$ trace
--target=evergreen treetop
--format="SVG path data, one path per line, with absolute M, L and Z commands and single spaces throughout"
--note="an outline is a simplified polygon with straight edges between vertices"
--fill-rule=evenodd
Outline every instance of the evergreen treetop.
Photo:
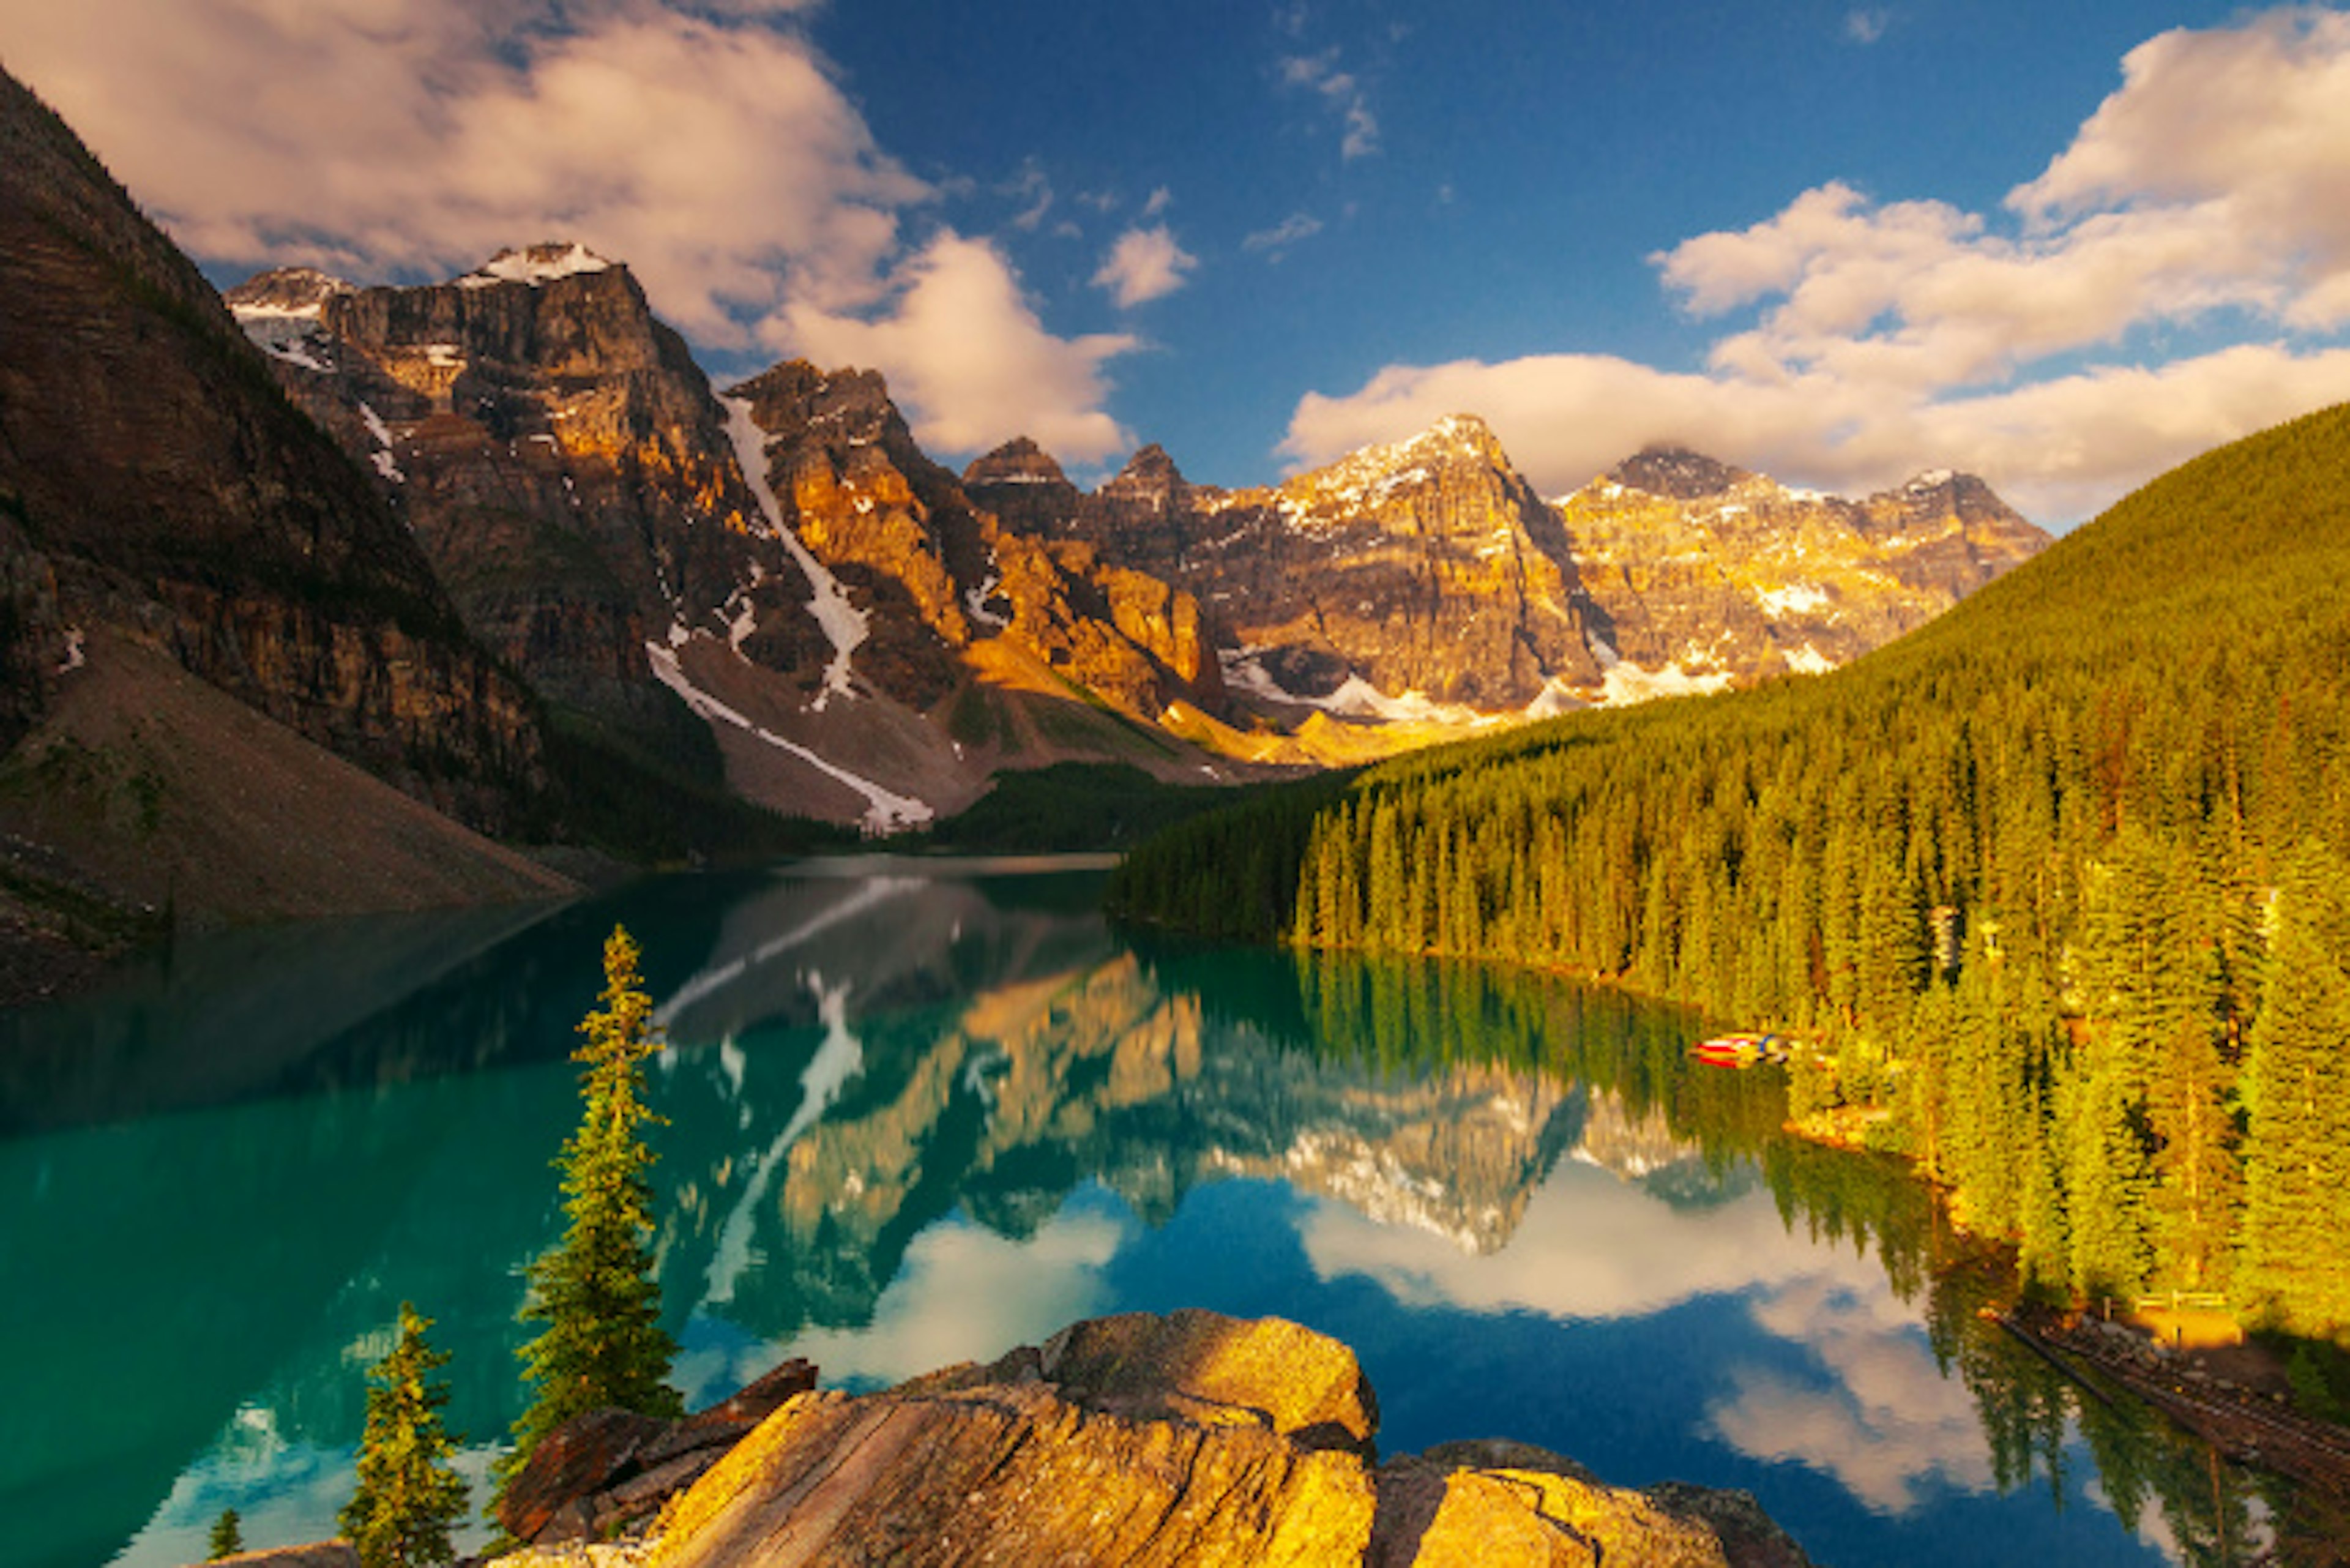
M 587 1067 L 581 1075 L 582 1119 L 556 1160 L 568 1222 L 562 1242 L 534 1262 L 523 1320 L 545 1325 L 519 1353 L 536 1397 L 513 1427 L 516 1445 L 499 1465 L 501 1494 L 546 1434 L 580 1413 L 609 1406 L 660 1417 L 682 1414 L 681 1399 L 666 1382 L 676 1345 L 661 1326 L 659 1285 L 653 1275 L 650 1168 L 656 1158 L 639 1136 L 639 1127 L 662 1120 L 642 1103 L 642 1061 L 661 1044 L 639 972 L 639 949 L 618 926 L 604 945 L 602 1004 L 578 1025 L 587 1040 L 573 1054 Z
M 213 1525 L 208 1541 L 207 1562 L 215 1562 L 239 1554 L 244 1551 L 240 1517 L 236 1509 L 224 1508 Z
M 448 1464 L 459 1441 L 445 1431 L 440 1413 L 450 1398 L 448 1385 L 431 1376 L 449 1361 L 449 1354 L 432 1349 L 423 1336 L 432 1324 L 404 1301 L 399 1313 L 399 1337 L 392 1350 L 371 1369 L 355 1494 L 338 1517 L 339 1527 L 367 1568 L 404 1568 L 452 1561 L 451 1528 L 465 1512 L 467 1486 Z

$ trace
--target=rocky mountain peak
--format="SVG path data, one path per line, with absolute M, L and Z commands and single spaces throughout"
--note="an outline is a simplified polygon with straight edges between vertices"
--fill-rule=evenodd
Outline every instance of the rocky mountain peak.
M 1498 437 L 1482 418 L 1474 414 L 1456 413 L 1445 415 L 1406 446 L 1412 448 L 1434 447 L 1460 454 L 1507 463 Z
M 1897 488 L 1869 498 L 1872 507 L 1882 504 L 1913 515 L 1952 515 L 1970 522 L 2008 518 L 2015 515 L 1987 483 L 1974 474 L 1934 468 L 1918 473 Z
M 1117 475 L 1102 486 L 1102 494 L 1119 497 L 1170 496 L 1187 484 L 1172 458 L 1156 442 L 1138 450 Z
M 966 486 L 1013 484 L 1066 485 L 1066 476 L 1055 459 L 1027 436 L 1019 436 L 975 460 L 963 471 L 962 481 Z
M 537 243 L 520 250 L 503 248 L 481 266 L 457 281 L 467 286 L 488 286 L 504 281 L 535 286 L 581 274 L 601 272 L 619 265 L 575 241 Z
M 252 315 L 318 316 L 328 296 L 353 292 L 352 284 L 307 265 L 265 270 L 226 292 L 223 298 L 240 318 Z
M 1752 474 L 1679 445 L 1660 444 L 1648 446 L 1619 464 L 1607 476 L 1617 484 L 1678 500 L 1695 500 L 1729 491 Z

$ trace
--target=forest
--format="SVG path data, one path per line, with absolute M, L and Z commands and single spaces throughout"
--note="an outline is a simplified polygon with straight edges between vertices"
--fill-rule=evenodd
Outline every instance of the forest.
M 2224 446 L 2161 477 L 1921 630 L 1839 670 L 1722 695 L 1571 717 L 1271 794 L 1168 830 L 1132 853 L 1111 883 L 1112 909 L 1130 919 L 1306 949 L 1496 960 L 1609 981 L 1799 1041 L 1791 1114 L 1828 1116 L 1918 1164 L 1967 1230 L 2011 1240 L 2033 1286 L 2085 1299 L 2175 1290 L 2217 1294 L 2251 1324 L 2312 1337 L 2350 1337 L 2350 405 Z

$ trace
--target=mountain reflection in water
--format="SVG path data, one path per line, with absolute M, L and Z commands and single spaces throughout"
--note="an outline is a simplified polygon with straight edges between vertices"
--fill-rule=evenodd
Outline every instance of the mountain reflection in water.
M 670 1047 L 652 1065 L 661 1283 L 689 1400 L 707 1400 L 789 1354 L 816 1358 L 829 1382 L 868 1386 L 1005 1349 L 1092 1313 L 1192 1305 L 1293 1316 L 1355 1345 L 1381 1398 L 1387 1451 L 1500 1433 L 1571 1451 L 1621 1483 L 1678 1478 L 1751 1489 L 1825 1562 L 2162 1561 L 2147 1542 L 2245 1532 L 2253 1505 L 2240 1478 L 2170 1485 L 2191 1460 L 2114 1421 L 2084 1435 L 2065 1391 L 1972 1319 L 1983 1276 L 1898 1169 L 1784 1142 L 1776 1075 L 1691 1069 L 1683 1053 L 1702 1021 L 1615 992 L 1473 969 L 1365 963 L 1151 943 L 1114 934 L 1095 912 L 1097 877 L 888 860 L 659 881 L 586 904 L 534 912 L 186 944 L 113 996 L 0 1022 L 0 1175 L 8 1279 L 0 1321 L 15 1407 L 0 1417 L 0 1507 L 26 1519 L 31 1563 L 188 1561 L 224 1505 L 257 1543 L 328 1533 L 363 1413 L 362 1371 L 403 1297 L 438 1319 L 475 1467 L 515 1414 L 521 1270 L 561 1228 L 548 1162 L 577 1113 L 568 1047 L 595 994 L 599 937 L 619 920 L 638 936 Z

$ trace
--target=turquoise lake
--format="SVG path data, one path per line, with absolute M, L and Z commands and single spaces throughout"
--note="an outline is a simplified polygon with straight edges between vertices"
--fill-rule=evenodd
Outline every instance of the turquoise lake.
M 1040 1339 L 1076 1317 L 1185 1305 L 1295 1318 L 1355 1346 L 1379 1396 L 1383 1453 L 1497 1434 L 1559 1449 L 1623 1485 L 1676 1479 L 1752 1490 L 1823 1564 L 2146 1563 L 2231 1556 L 2268 1514 L 2251 1481 L 2162 1431 L 2090 1406 L 1974 1315 L 1992 1277 L 1896 1166 L 1786 1141 L 1776 1075 L 1704 1069 L 1685 1054 L 1707 1021 L 1600 989 L 1480 969 L 1319 961 L 1128 937 L 1097 913 L 1097 869 L 844 858 L 740 875 L 670 877 L 573 904 L 305 925 L 177 943 L 97 998 L 0 1015 L 0 1509 L 26 1568 L 193 1562 L 221 1509 L 235 1507 L 249 1547 L 325 1537 L 349 1490 L 365 1383 L 402 1298 L 435 1320 L 476 1476 L 522 1404 L 515 1358 L 525 1267 L 560 1231 L 552 1158 L 577 1118 L 573 1025 L 595 1003 L 601 938 L 618 922 L 636 935 L 671 1047 L 650 1066 L 662 1288 L 689 1405 L 714 1399 L 788 1355 L 815 1359 L 827 1384 L 864 1389 Z

